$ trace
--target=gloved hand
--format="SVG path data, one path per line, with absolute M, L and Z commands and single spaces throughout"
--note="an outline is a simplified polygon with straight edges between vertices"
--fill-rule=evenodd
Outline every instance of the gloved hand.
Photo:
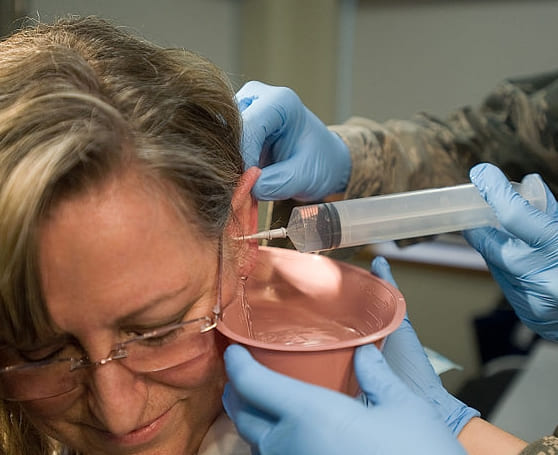
M 268 455 L 330 455 L 349 454 L 378 455 L 406 453 L 421 454 L 464 455 L 465 451 L 441 420 L 433 408 L 409 390 L 390 369 L 380 352 L 372 345 L 360 346 L 355 353 L 355 370 L 361 388 L 374 406 L 368 407 L 356 400 L 340 393 L 299 381 L 274 372 L 257 363 L 243 347 L 232 345 L 225 351 L 225 361 L 230 382 L 226 387 L 223 399 L 226 411 L 233 420 L 239 432 L 252 447 L 253 454 Z
M 338 135 L 332 132 L 309 110 L 305 107 L 295 92 L 288 88 L 270 86 L 253 80 L 244 85 L 235 96 L 242 115 L 243 123 L 242 149 L 246 167 L 257 166 L 264 168 L 252 191 L 255 197 L 260 200 L 276 200 L 293 198 L 303 201 L 317 201 L 330 194 L 344 191 L 349 179 L 352 165 L 348 149 Z
M 546 186 L 547 208 L 545 213 L 532 206 L 515 192 L 502 172 L 495 166 L 484 163 L 471 168 L 470 179 L 479 190 L 483 197 L 492 208 L 503 229 L 489 228 L 478 228 L 464 232 L 466 239 L 484 258 L 492 275 L 499 285 L 520 319 L 530 328 L 545 338 L 558 341 L 558 206 L 555 198 Z
M 449 393 L 443 386 L 439 377 L 435 372 L 406 314 L 399 328 L 387 337 L 383 350 L 383 354 L 391 368 L 408 387 L 417 395 L 422 397 L 431 404 L 441 418 L 456 437 L 467 423 L 474 417 L 481 416 L 478 411 L 466 405 Z M 371 272 L 396 287 L 388 262 L 383 257 L 379 256 L 372 261 Z

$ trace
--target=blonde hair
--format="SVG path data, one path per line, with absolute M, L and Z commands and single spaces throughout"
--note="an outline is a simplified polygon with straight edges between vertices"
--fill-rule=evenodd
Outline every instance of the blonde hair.
M 97 18 L 64 18 L 50 25 L 41 24 L 23 29 L 0 43 L 0 342 L 16 346 L 32 343 L 52 330 L 41 294 L 37 261 L 36 227 L 58 200 L 85 190 L 130 166 L 135 166 L 149 179 L 171 185 L 178 195 L 179 205 L 209 238 L 219 238 L 227 222 L 232 195 L 243 170 L 240 148 L 240 119 L 230 84 L 225 74 L 212 64 L 194 53 L 183 50 L 158 48 Z M 56 448 L 27 421 L 18 404 L 5 402 L 0 410 L 1 448 L 5 454 L 45 455 Z

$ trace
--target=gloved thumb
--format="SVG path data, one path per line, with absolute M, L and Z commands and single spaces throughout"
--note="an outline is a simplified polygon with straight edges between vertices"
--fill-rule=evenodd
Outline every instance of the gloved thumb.
M 361 389 L 371 403 L 375 405 L 380 405 L 385 403 L 401 401 L 411 392 L 391 369 L 384 357 L 374 344 L 361 346 L 356 349 L 354 362 L 355 368 L 355 373 Z
M 399 288 L 395 281 L 392 275 L 390 266 L 387 260 L 382 256 L 378 256 L 373 259 L 371 266 L 371 272 L 378 277 L 383 279 L 388 282 L 396 288 Z
M 470 171 L 470 177 L 482 196 L 494 211 L 498 220 L 506 230 L 524 241 L 534 248 L 549 242 L 548 236 L 552 236 L 552 231 L 543 228 L 553 221 L 544 211 L 539 210 L 533 206 L 514 190 L 512 186 L 500 169 L 493 165 L 487 163 L 483 163 L 473 167 Z

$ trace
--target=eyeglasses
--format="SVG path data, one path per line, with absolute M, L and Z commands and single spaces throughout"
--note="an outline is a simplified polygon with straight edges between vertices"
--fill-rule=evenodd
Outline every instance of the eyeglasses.
M 222 250 L 220 241 L 219 248 L 217 285 L 217 299 L 212 315 L 182 322 L 151 331 L 117 344 L 105 358 L 92 362 L 87 356 L 83 356 L 77 346 L 67 345 L 60 350 L 39 361 L 24 362 L 16 363 L 0 368 L 0 398 L 10 401 L 28 401 L 56 397 L 73 391 L 87 381 L 87 369 L 91 367 L 100 367 L 117 360 L 130 370 L 140 374 L 159 374 L 164 375 L 164 371 L 187 363 L 197 358 L 210 350 L 214 341 L 210 333 L 216 326 L 221 306 Z

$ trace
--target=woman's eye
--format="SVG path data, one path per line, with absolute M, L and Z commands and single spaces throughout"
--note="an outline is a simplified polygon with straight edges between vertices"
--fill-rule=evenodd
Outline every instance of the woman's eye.
M 27 351 L 19 351 L 20 357 L 26 362 L 42 362 L 57 358 L 61 356 L 64 351 L 66 347 L 64 346 L 58 346 L 54 347 L 50 347 Z
M 171 342 L 177 338 L 184 330 L 183 326 L 178 328 L 166 330 L 167 331 L 159 331 L 152 335 L 146 334 L 145 338 L 141 339 L 141 343 L 148 346 L 161 346 Z

